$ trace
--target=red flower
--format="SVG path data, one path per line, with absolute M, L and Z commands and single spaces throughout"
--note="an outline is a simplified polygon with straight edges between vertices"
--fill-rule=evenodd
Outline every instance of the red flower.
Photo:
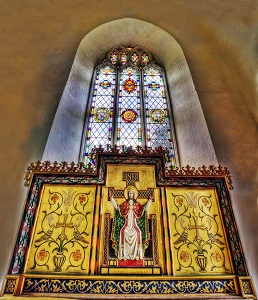
M 42 261 L 46 259 L 45 258 L 48 256 L 48 252 L 44 249 L 40 250 L 40 251 L 37 255 L 38 259 Z
M 205 206 L 207 206 L 209 204 L 209 200 L 207 198 L 203 198 L 202 201 Z
M 184 251 L 182 251 L 180 255 L 180 260 L 184 261 L 185 262 L 190 260 L 190 256 L 188 252 Z
M 180 207 L 181 205 L 182 207 L 183 199 L 181 197 L 177 197 L 176 201 Z
M 85 195 L 80 195 L 79 198 L 80 204 L 83 204 L 86 200 L 86 199 Z
M 219 252 L 218 251 L 214 251 L 211 255 L 212 259 L 217 262 L 219 262 L 223 259 L 222 258 Z
M 54 203 L 56 203 L 59 198 L 60 197 L 56 194 L 53 194 L 50 199 L 52 199 L 50 200 Z
M 76 251 L 72 253 L 72 256 L 75 261 L 79 261 L 82 257 L 82 255 L 80 251 L 81 250 L 76 250 Z

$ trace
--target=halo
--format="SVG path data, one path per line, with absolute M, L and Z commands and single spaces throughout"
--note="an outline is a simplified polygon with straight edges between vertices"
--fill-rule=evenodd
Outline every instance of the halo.
M 138 196 L 138 189 L 134 186 L 127 186 L 124 190 L 124 195 L 127 200 L 128 196 L 128 192 L 131 190 L 135 191 L 134 192 L 134 198 L 136 199 Z

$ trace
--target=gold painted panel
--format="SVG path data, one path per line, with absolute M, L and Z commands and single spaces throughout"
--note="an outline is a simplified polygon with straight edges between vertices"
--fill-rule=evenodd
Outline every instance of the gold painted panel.
M 118 274 L 131 274 L 135 272 L 137 267 L 139 268 L 139 274 L 149 274 L 149 269 L 144 266 L 150 267 L 154 266 L 161 267 L 163 275 L 164 273 L 164 248 L 162 244 L 161 204 L 159 188 L 156 188 L 155 174 L 155 170 L 154 166 L 139 165 L 133 164 L 121 164 L 117 165 L 107 165 L 107 172 L 106 187 L 102 187 L 101 223 L 99 246 L 99 274 L 103 268 L 110 268 L 111 273 L 116 265 L 120 270 L 114 271 Z M 136 200 L 135 205 L 146 208 L 146 219 L 139 221 L 140 216 L 137 221 L 140 229 L 143 228 L 139 225 L 148 223 L 148 227 L 149 233 L 141 231 L 142 236 L 148 236 L 145 240 L 142 238 L 143 255 L 141 255 L 127 259 L 124 254 L 119 254 L 120 249 L 124 249 L 120 238 L 122 234 L 120 230 L 117 234 L 114 228 L 115 222 L 127 222 L 122 219 L 126 216 L 121 217 L 121 211 L 128 200 L 128 191 L 133 190 Z M 110 190 L 112 190 L 113 202 L 110 197 Z M 151 235 L 151 244 L 147 241 Z M 153 197 L 152 201 L 149 201 L 150 197 Z M 115 206 L 120 213 L 116 212 Z M 121 231 L 123 226 L 121 224 Z M 145 241 L 148 242 L 144 245 Z
M 123 173 L 139 173 L 139 177 L 135 179 L 135 186 L 139 189 L 146 190 L 147 188 L 151 188 L 156 187 L 155 172 L 155 167 L 153 166 L 131 164 L 120 164 L 118 165 L 110 164 L 107 166 L 107 170 L 106 187 L 110 187 L 115 185 L 116 189 L 123 189 L 125 188 L 127 183 L 125 177 L 124 179 Z M 127 185 L 133 185 L 131 181 L 131 184 L 130 183 Z
M 219 207 L 217 194 L 215 188 L 198 189 L 190 188 L 177 188 L 167 187 L 166 192 L 169 226 L 173 263 L 173 271 L 175 275 L 194 274 L 232 274 L 233 270 L 228 246 L 225 232 Z
M 44 185 L 41 193 L 41 197 L 35 224 L 35 227 L 25 269 L 25 273 L 56 274 L 89 274 L 89 267 L 90 255 L 93 227 L 93 218 L 95 201 L 96 187 L 92 186 L 53 185 L 47 184 Z

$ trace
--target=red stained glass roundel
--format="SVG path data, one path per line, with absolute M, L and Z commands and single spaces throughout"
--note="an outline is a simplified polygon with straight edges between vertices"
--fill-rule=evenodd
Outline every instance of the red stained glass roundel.
M 129 93 L 132 93 L 136 88 L 136 81 L 130 78 L 126 79 L 123 83 L 123 89 Z
M 124 111 L 123 111 L 121 115 L 122 119 L 126 122 L 128 123 L 132 123 L 136 120 L 138 116 L 137 112 L 132 109 L 128 109 Z

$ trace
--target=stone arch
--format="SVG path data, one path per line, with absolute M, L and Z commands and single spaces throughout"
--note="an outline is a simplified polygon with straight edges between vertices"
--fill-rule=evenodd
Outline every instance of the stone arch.
M 96 63 L 102 54 L 118 44 L 126 44 L 130 43 L 140 45 L 148 49 L 156 55 L 162 63 L 166 72 L 168 87 L 172 104 L 178 151 L 180 159 L 181 166 L 189 165 L 194 166 L 218 164 L 216 156 L 204 116 L 183 51 L 175 39 L 163 29 L 150 23 L 140 20 L 132 18 L 125 18 L 106 23 L 96 28 L 90 32 L 84 37 L 79 46 L 58 108 L 52 126 L 43 156 L 42 160 L 57 161 L 78 162 L 80 157 L 80 150 L 84 124 L 86 104 L 89 98 L 92 77 Z

